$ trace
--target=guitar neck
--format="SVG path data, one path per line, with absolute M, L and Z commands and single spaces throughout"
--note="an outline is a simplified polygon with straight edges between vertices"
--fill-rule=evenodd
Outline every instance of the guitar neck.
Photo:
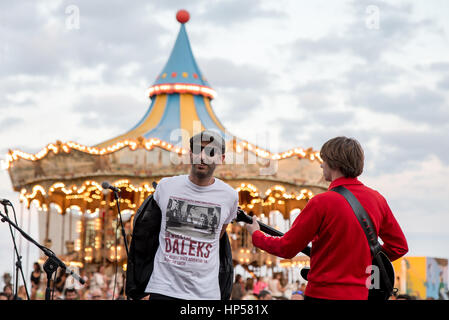
M 259 225 L 261 231 L 268 234 L 272 236 L 277 236 L 281 237 L 285 234 L 283 233 L 278 230 L 259 221 L 257 221 Z M 236 221 L 246 222 L 244 223 L 252 224 L 253 221 L 251 217 L 246 214 L 243 210 L 239 209 L 237 215 Z M 310 257 L 311 252 L 311 248 L 312 247 L 308 246 L 300 252 Z

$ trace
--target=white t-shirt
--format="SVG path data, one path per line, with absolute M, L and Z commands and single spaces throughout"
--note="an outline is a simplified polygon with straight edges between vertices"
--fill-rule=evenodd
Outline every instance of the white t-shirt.
M 191 182 L 187 174 L 161 179 L 154 193 L 154 198 L 161 210 L 162 215 L 158 249 L 155 258 L 153 271 L 145 291 L 182 299 L 213 300 L 220 300 L 220 292 L 218 276 L 219 270 L 219 237 L 223 224 L 229 224 L 236 216 L 238 205 L 238 193 L 224 182 L 216 178 L 213 184 L 208 186 L 199 186 Z

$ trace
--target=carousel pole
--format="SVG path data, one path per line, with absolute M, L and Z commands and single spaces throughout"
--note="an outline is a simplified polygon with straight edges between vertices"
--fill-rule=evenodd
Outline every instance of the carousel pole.
M 108 218 L 107 220 L 108 214 L 108 207 L 109 200 L 108 193 L 106 193 L 103 189 L 102 194 L 102 200 L 104 203 L 102 206 L 102 210 L 99 212 L 102 212 L 102 216 L 101 221 L 102 225 L 101 226 L 101 242 L 100 246 L 101 258 L 101 265 L 105 265 L 106 245 L 106 229 Z
M 65 213 L 63 210 L 61 214 L 62 216 L 62 226 L 61 231 L 62 229 L 61 236 L 61 254 L 64 254 L 64 247 L 65 231 Z

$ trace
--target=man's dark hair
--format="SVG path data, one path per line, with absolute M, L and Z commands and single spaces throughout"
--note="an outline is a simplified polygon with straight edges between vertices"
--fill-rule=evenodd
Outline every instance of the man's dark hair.
M 190 138 L 190 151 L 193 151 L 193 146 L 196 145 L 201 145 L 202 142 L 206 142 L 210 145 L 215 147 L 223 154 L 225 153 L 226 147 L 224 138 L 218 133 L 213 131 L 207 130 L 202 131 L 202 132 L 195 135 Z
M 76 293 L 77 295 L 77 290 L 73 287 L 68 287 L 70 288 L 66 288 L 64 291 L 64 295 L 67 295 L 67 293 Z
M 263 298 L 268 295 L 272 295 L 271 294 L 269 291 L 265 290 L 261 290 L 259 293 L 258 297 L 259 299 Z
M 320 153 L 322 160 L 326 162 L 332 170 L 338 169 L 345 177 L 356 178 L 363 172 L 364 162 L 364 152 L 360 144 L 356 139 L 341 136 L 328 140 L 322 147 Z

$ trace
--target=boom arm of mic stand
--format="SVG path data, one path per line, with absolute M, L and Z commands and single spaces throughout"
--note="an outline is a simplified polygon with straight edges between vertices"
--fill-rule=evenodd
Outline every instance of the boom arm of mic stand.
M 272 236 L 277 236 L 281 237 L 285 234 L 259 221 L 257 221 L 259 225 L 261 231 L 268 234 Z M 253 222 L 252 218 L 245 213 L 242 209 L 238 209 L 238 211 L 237 216 L 235 220 L 238 222 L 240 221 L 245 223 L 252 224 Z M 308 246 L 301 251 L 301 252 L 306 255 L 310 257 L 311 252 L 311 248 L 312 247 Z
M 21 233 L 24 238 L 31 242 L 44 252 L 44 253 L 48 258 L 53 260 L 58 266 L 65 270 L 69 270 L 71 271 L 69 273 L 82 284 L 86 283 L 85 282 L 84 280 L 69 269 L 67 267 L 64 262 L 59 259 L 50 249 L 40 244 L 31 237 L 24 231 L 7 217 L 0 212 L 1 221 L 3 222 L 7 222 L 17 230 Z

